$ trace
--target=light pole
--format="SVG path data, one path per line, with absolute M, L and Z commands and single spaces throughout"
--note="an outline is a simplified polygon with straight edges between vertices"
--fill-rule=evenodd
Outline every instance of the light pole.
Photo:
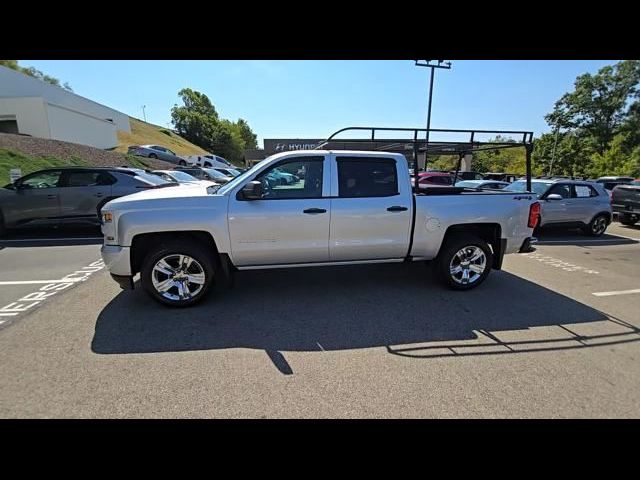
M 147 122 L 146 118 L 146 114 L 145 111 L 146 105 L 144 105 L 142 106 L 144 121 Z
M 553 147 L 551 160 L 550 162 L 548 175 L 550 176 L 552 175 L 552 171 L 553 165 L 555 158 L 556 148 L 558 140 L 559 126 L 558 124 L 556 127 L 556 131 L 554 145 Z
M 431 113 L 434 76 L 434 72 L 436 68 L 441 69 L 451 69 L 451 62 L 446 62 L 443 60 L 437 60 L 435 64 L 433 60 L 423 60 L 425 61 L 415 60 L 415 66 L 423 67 L 427 67 L 431 69 L 430 76 L 429 91 L 427 115 L 426 137 L 425 152 L 425 168 L 426 170 L 430 133 Z M 418 158 L 416 150 L 414 148 L 414 167 L 415 183 L 416 193 L 418 190 Z

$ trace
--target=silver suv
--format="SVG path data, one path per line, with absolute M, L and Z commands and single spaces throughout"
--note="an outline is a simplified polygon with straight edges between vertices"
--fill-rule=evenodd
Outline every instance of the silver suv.
M 142 170 L 118 167 L 114 168 L 89 168 L 73 167 L 71 168 L 54 168 L 31 173 L 0 189 L 0 236 L 9 228 L 28 226 L 61 225 L 73 223 L 97 224 L 99 220 L 99 211 L 104 204 L 112 199 L 169 183 L 158 176 L 146 173 Z
M 609 195 L 602 184 L 589 182 L 563 179 L 536 179 L 531 182 L 533 191 L 541 201 L 541 212 L 538 227 L 556 227 L 581 228 L 585 234 L 593 236 L 600 236 L 604 233 L 612 218 L 612 209 Z M 526 192 L 526 181 L 519 180 L 502 189 L 503 191 Z

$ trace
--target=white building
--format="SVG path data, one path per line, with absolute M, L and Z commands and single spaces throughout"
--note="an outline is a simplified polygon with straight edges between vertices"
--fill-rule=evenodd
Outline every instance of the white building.
M 0 65 L 0 132 L 25 134 L 37 137 L 60 140 L 106 149 L 118 146 L 117 131 L 121 130 L 130 133 L 131 129 L 128 115 L 122 113 L 66 90 Z

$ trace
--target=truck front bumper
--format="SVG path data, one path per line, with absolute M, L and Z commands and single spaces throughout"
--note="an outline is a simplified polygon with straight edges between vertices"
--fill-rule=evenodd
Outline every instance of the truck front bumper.
M 115 246 L 111 245 L 103 245 L 101 249 L 101 255 L 106 267 L 111 274 L 117 276 L 132 276 L 130 260 L 130 248 L 128 247 Z

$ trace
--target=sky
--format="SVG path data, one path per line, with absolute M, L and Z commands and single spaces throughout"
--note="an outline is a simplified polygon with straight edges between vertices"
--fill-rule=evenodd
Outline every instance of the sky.
M 399 61 L 279 61 L 257 60 L 192 61 L 31 60 L 20 60 L 20 66 L 32 66 L 71 85 L 74 92 L 137 118 L 143 118 L 143 104 L 147 121 L 165 127 L 170 126 L 170 110 L 179 101 L 178 90 L 187 87 L 202 92 L 210 98 L 221 118 L 245 119 L 258 136 L 259 146 L 264 138 L 325 138 L 333 132 L 347 126 L 379 126 L 425 128 L 426 120 L 429 69 L 416 67 L 413 60 Z M 451 70 L 435 70 L 431 127 L 435 128 L 527 130 L 539 135 L 550 130 L 543 118 L 563 94 L 571 90 L 576 77 L 586 72 L 595 73 L 598 69 L 616 61 L 534 61 L 460 61 L 452 60 Z

